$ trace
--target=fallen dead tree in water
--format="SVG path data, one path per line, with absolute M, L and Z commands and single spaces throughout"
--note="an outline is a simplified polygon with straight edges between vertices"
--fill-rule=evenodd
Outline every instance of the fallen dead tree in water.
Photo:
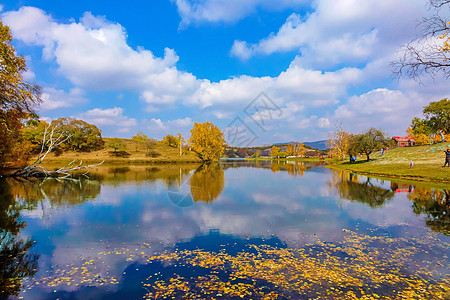
M 64 137 L 61 133 L 57 134 L 55 131 L 56 127 L 49 126 L 45 128 L 41 149 L 37 157 L 34 162 L 9 174 L 2 176 L 7 177 L 20 177 L 24 178 L 37 177 L 51 177 L 66 178 L 72 175 L 76 171 L 87 169 L 101 165 L 103 161 L 97 164 L 83 166 L 81 159 L 77 165 L 77 160 L 74 160 L 67 165 L 59 169 L 53 171 L 49 171 L 40 166 L 47 155 L 53 150 L 69 139 L 71 136 Z

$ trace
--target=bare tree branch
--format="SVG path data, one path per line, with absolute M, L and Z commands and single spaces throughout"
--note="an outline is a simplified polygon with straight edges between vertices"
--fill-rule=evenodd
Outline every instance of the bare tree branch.
M 46 171 L 44 167 L 39 167 L 45 158 L 51 151 L 65 142 L 70 139 L 71 135 L 64 137 L 63 133 L 55 134 L 56 127 L 50 125 L 45 128 L 41 149 L 37 157 L 34 162 L 21 169 L 18 170 L 11 175 L 13 177 L 21 177 L 25 178 L 30 177 L 53 177 L 66 178 L 70 176 L 74 172 L 79 170 L 86 169 L 94 167 L 101 165 L 103 161 L 97 164 L 82 166 L 82 160 L 76 165 L 76 160 L 72 161 L 67 165 L 57 170 L 53 171 Z M 81 175 L 85 175 L 85 173 Z
M 443 45 L 445 40 L 444 35 L 450 33 L 449 20 L 449 16 L 444 16 L 440 13 L 445 9 L 447 15 L 450 11 L 450 0 L 429 0 L 429 8 L 435 12 L 431 17 L 422 18 L 417 27 L 421 28 L 419 35 L 407 45 L 403 45 L 398 52 L 399 58 L 395 61 L 391 62 L 394 77 L 409 77 L 421 82 L 422 75 L 428 75 L 433 78 L 440 74 L 447 79 L 450 77 L 450 52 Z

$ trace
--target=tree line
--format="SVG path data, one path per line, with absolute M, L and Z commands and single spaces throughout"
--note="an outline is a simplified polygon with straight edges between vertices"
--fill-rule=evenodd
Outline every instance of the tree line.
M 372 128 L 362 133 L 358 134 L 350 133 L 344 130 L 340 122 L 335 131 L 328 137 L 327 145 L 335 157 L 341 157 L 339 158 L 349 157 L 351 162 L 357 154 L 364 154 L 368 162 L 370 159 L 370 155 L 378 150 L 395 145 L 396 141 L 389 137 L 381 129 Z M 416 117 L 412 119 L 411 124 L 406 131 L 409 137 L 415 139 L 415 145 L 421 145 L 432 144 L 438 142 L 450 141 L 450 101 L 446 98 L 439 101 L 432 102 L 428 105 L 424 107 L 423 112 L 424 118 L 420 118 Z

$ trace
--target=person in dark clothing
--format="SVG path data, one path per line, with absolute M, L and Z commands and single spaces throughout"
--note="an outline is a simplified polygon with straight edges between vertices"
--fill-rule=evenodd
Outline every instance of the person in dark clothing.
M 448 150 L 444 151 L 446 154 L 446 159 L 443 167 L 445 167 L 447 164 L 447 167 L 450 167 L 450 149 L 446 149 Z

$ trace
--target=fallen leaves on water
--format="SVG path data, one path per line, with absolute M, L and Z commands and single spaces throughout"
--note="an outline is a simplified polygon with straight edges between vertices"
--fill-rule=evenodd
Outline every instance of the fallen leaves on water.
M 67 270 L 58 269 L 50 276 L 31 281 L 28 286 L 47 284 L 51 288 L 64 285 L 99 286 L 105 284 L 118 284 L 120 280 L 112 276 L 103 277 L 96 273 L 96 264 L 104 264 L 102 257 L 110 255 L 120 256 L 123 261 L 140 261 L 148 264 L 159 262 L 166 266 L 182 268 L 184 272 L 166 277 L 150 276 L 143 283 L 143 288 L 149 292 L 143 298 L 152 299 L 341 299 L 450 299 L 450 279 L 442 270 L 449 270 L 447 253 L 449 244 L 435 239 L 421 240 L 362 235 L 345 229 L 345 239 L 339 243 L 325 243 L 321 242 L 305 245 L 297 249 L 272 247 L 265 245 L 249 245 L 248 250 L 231 255 L 223 251 L 216 252 L 201 250 L 182 250 L 168 251 L 155 255 L 145 251 L 146 247 L 122 249 L 99 253 L 99 257 L 83 258 L 82 266 L 73 266 Z M 203 270 L 202 274 L 189 273 L 190 267 Z

